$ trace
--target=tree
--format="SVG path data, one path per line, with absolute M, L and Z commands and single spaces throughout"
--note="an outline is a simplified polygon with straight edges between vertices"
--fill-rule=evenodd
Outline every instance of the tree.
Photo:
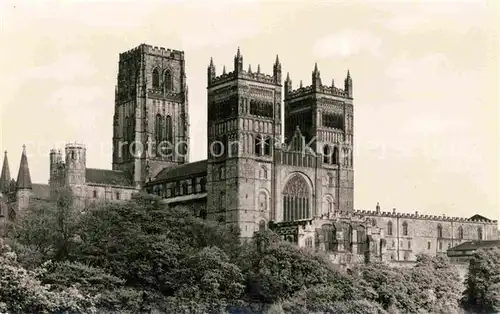
M 74 247 L 78 237 L 79 227 L 79 222 L 81 215 L 78 209 L 73 206 L 73 195 L 70 189 L 61 189 L 56 192 L 50 201 L 32 201 L 27 210 L 19 215 L 17 221 L 9 228 L 8 237 L 15 241 L 13 245 L 19 253 L 21 260 L 26 264 L 30 266 L 41 263 L 48 260 L 66 260 Z
M 328 283 L 335 280 L 337 273 L 332 267 L 331 263 L 323 256 L 307 250 L 298 247 L 285 242 L 278 241 L 272 232 L 265 233 L 256 235 L 246 253 L 248 255 L 243 258 L 245 262 L 241 268 L 247 273 L 247 291 L 252 299 L 265 303 L 272 303 L 281 300 L 285 300 L 301 289 Z
M 71 287 L 55 291 L 51 290 L 50 285 L 43 285 L 37 278 L 37 272 L 25 270 L 17 261 L 15 253 L 0 240 L 0 311 L 11 313 L 66 313 L 70 314 L 85 313 L 95 313 L 94 301 L 95 296 L 84 294 L 80 292 L 77 288 Z M 45 270 L 39 269 L 38 273 Z
M 477 313 L 495 313 L 500 311 L 500 247 L 493 249 L 480 249 L 475 252 L 470 261 L 468 274 L 465 282 L 466 286 L 462 300 L 462 304 L 465 309 Z

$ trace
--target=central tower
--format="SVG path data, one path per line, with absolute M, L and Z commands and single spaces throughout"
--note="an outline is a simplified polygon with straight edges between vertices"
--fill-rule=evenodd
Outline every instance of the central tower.
M 163 168 L 188 162 L 189 135 L 188 118 L 188 104 L 184 52 L 141 44 L 141 45 L 129 51 L 120 54 L 118 75 L 115 96 L 115 109 L 113 129 L 113 170 L 120 170 L 129 172 L 137 188 L 146 181 L 156 176 Z
M 234 58 L 234 71 L 227 73 L 225 67 L 220 76 L 216 76 L 216 70 L 212 59 L 207 69 L 208 135 L 207 190 L 209 196 L 207 202 L 208 218 L 239 226 L 243 239 L 252 236 L 262 218 L 269 219 L 269 210 L 267 205 L 270 201 L 273 182 L 271 174 L 273 170 L 273 146 L 275 141 L 281 138 L 281 65 L 277 56 L 273 68 L 273 75 L 262 74 L 259 65 L 254 73 L 249 65 L 247 72 L 243 68 L 243 57 L 239 49 Z

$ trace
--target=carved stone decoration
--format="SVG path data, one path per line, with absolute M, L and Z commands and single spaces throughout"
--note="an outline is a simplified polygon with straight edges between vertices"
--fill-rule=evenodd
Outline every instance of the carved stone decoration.
M 299 175 L 294 175 L 287 183 L 283 192 L 284 195 L 287 195 L 301 197 L 308 197 L 309 193 L 307 183 L 304 178 L 303 178 Z

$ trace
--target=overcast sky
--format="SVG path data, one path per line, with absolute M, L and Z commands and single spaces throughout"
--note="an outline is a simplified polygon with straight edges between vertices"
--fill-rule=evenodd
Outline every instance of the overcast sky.
M 289 72 L 294 85 L 310 85 L 312 69 L 317 61 L 323 82 L 329 84 L 333 78 L 340 87 L 349 68 L 353 79 L 355 115 L 355 208 L 374 209 L 378 200 L 383 209 L 470 217 L 476 212 L 496 220 L 500 218 L 499 183 L 499 48 L 498 5 L 493 1 L 449 1 L 439 3 L 352 1 L 347 2 L 283 1 L 270 2 L 246 1 L 170 1 L 113 1 L 107 2 L 45 1 L 21 2 L 3 1 L 0 5 L 0 68 L 1 150 L 8 150 L 11 173 L 16 178 L 23 144 L 27 145 L 32 182 L 48 183 L 49 148 L 62 147 L 66 141 L 84 142 L 87 147 L 87 167 L 111 169 L 112 125 L 118 54 L 142 43 L 185 51 L 190 109 L 192 162 L 206 158 L 206 68 L 212 56 L 219 75 L 224 64 L 230 72 L 234 55 L 239 45 L 244 58 L 244 69 L 251 63 L 254 70 L 260 62 L 262 72 L 270 73 L 277 53 L 285 73 Z

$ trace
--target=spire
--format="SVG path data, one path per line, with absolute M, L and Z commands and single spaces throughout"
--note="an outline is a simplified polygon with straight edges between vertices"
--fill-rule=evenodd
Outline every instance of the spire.
M 260 72 L 260 64 L 258 64 L 257 71 L 258 75 Z
M 251 64 L 249 64 L 248 71 L 250 73 L 252 73 Z
M 234 70 L 236 75 L 238 75 L 238 73 L 242 73 L 243 71 L 243 57 L 240 51 L 240 47 L 238 47 L 236 56 L 234 58 Z
M 223 75 L 227 74 L 226 73 L 226 69 L 224 65 L 223 67 Z
M 279 57 L 277 54 L 276 57 L 275 65 L 279 65 L 280 64 Z
M 213 58 L 212 56 L 210 59 L 210 64 L 209 65 L 210 67 L 214 67 Z
M 335 87 L 335 83 L 333 78 L 332 81 L 332 86 L 331 84 L 332 88 Z
M 303 84 L 301 79 L 300 81 L 299 88 L 303 88 Z
M 20 164 L 17 181 L 17 189 L 31 189 L 32 187 L 31 179 L 28 164 L 26 153 L 26 147 L 27 146 L 23 145 L 23 150 L 21 158 Z
M 376 207 L 376 212 L 380 212 L 380 206 L 378 201 Z
M 312 83 L 314 87 L 318 88 L 322 85 L 320 76 L 320 72 L 319 72 L 317 63 L 315 63 L 314 72 L 313 70 L 312 77 Z
M 289 81 L 290 81 L 289 71 L 288 73 L 287 71 L 287 75 L 286 80 Z
M 350 71 L 348 70 L 347 72 L 347 76 L 345 80 L 344 81 L 344 90 L 347 95 L 348 96 L 352 98 L 353 92 L 353 88 L 352 79 L 350 75 Z
M 11 178 L 10 173 L 9 165 L 8 164 L 7 151 L 5 151 L 4 154 L 4 159 L 0 177 L 0 192 L 4 192 L 9 191 Z

